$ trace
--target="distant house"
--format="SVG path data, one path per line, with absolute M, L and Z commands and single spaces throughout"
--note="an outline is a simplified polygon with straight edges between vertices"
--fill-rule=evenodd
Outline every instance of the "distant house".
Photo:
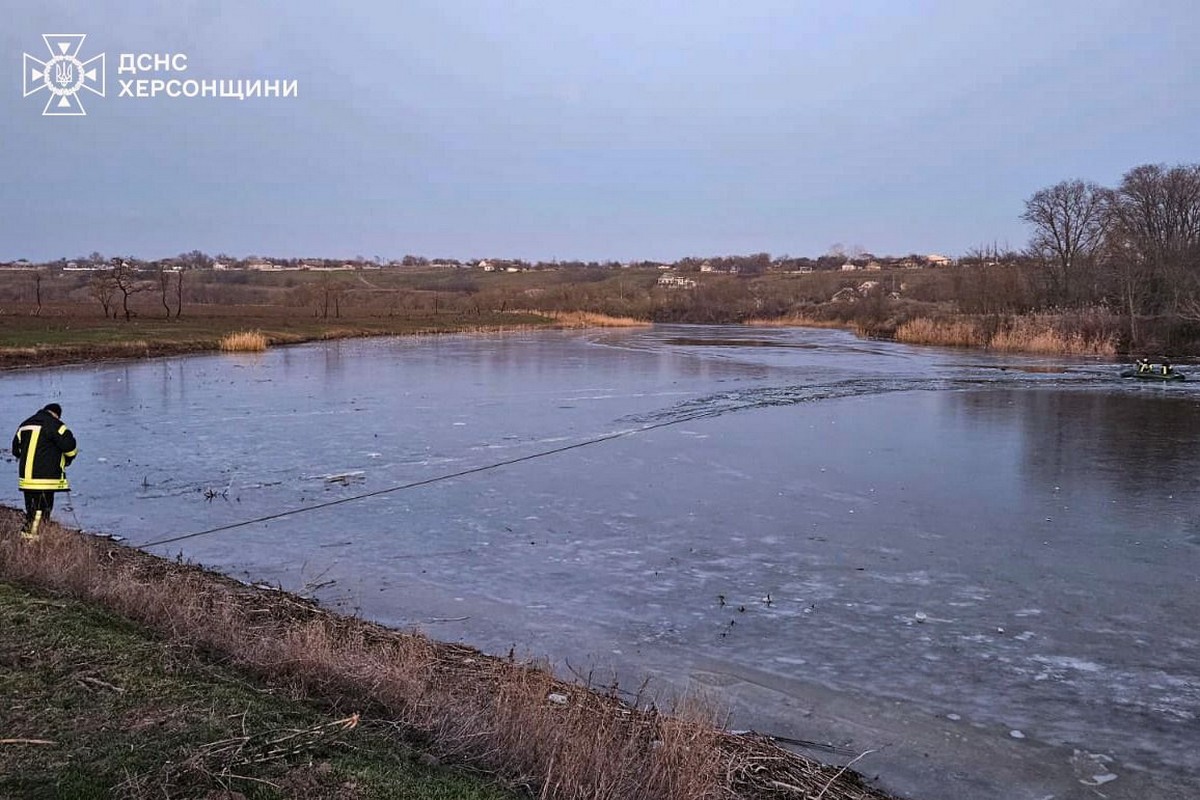
M 496 271 L 497 267 L 495 263 L 489 260 L 485 259 L 478 262 L 477 266 L 485 272 L 491 272 Z
M 874 260 L 870 260 L 866 266 L 866 270 L 871 271 L 881 271 L 883 267 L 878 261 Z
M 700 272 L 705 273 L 711 273 L 715 271 L 715 267 L 711 263 L 706 261 L 699 268 Z
M 667 274 L 659 277 L 657 281 L 657 285 L 662 287 L 674 289 L 692 289 L 696 287 L 697 283 L 694 279 L 675 274 Z
M 925 257 L 926 262 L 931 266 L 946 266 L 950 265 L 954 262 L 951 258 L 937 254 L 930 254 Z
M 673 265 L 669 264 L 656 264 L 656 268 L 661 271 L 671 270 Z
M 247 264 L 246 268 L 250 270 L 259 271 L 274 271 L 280 269 L 277 265 L 268 261 L 255 261 Z
M 841 265 L 840 270 L 843 271 L 855 271 L 859 269 L 857 265 L 852 262 L 846 262 Z

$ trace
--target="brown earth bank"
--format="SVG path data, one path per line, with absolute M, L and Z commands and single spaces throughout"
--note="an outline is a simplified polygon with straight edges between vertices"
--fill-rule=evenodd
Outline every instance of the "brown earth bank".
M 478 334 L 549 329 L 650 325 L 643 321 L 585 312 L 507 312 L 418 314 L 390 317 L 351 317 L 335 320 L 320 320 L 287 314 L 287 309 L 240 306 L 206 310 L 182 320 L 136 319 L 129 322 L 99 317 L 72 306 L 48 308 L 44 315 L 0 315 L 0 369 L 52 366 L 125 359 L 163 357 L 223 350 L 223 342 L 244 332 L 259 333 L 267 346 L 374 336 Z
M 540 663 L 490 655 L 466 646 L 434 641 L 416 631 L 393 630 L 366 620 L 334 614 L 305 598 L 264 587 L 248 586 L 197 565 L 165 560 L 112 541 L 49 524 L 36 542 L 19 538 L 20 513 L 0 506 L 0 581 L 101 607 L 154 632 L 165 645 L 194 648 L 210 660 L 230 665 L 267 687 L 344 712 L 383 721 L 406 733 L 437 759 L 477 767 L 538 798 L 640 800 L 808 798 L 812 800 L 885 800 L 892 797 L 845 766 L 825 765 L 785 749 L 767 737 L 726 732 L 712 703 L 697 697 L 663 699 L 620 688 L 560 680 Z
M 1031 265 L 953 267 L 844 272 L 729 274 L 699 272 L 699 264 L 687 274 L 688 288 L 661 284 L 658 269 L 557 269 L 510 273 L 422 268 L 328 273 L 191 270 L 167 277 L 141 270 L 128 298 L 98 294 L 105 273 L 11 272 L 0 278 L 0 365 L 63 363 L 92 358 L 117 358 L 213 350 L 222 336 L 249 329 L 260 329 L 273 344 L 346 336 L 389 335 L 589 324 L 553 322 L 566 316 L 598 315 L 634 322 L 710 324 L 764 323 L 839 326 L 873 338 L 893 338 L 910 343 L 1065 355 L 1128 354 L 1171 358 L 1200 355 L 1200 311 L 1133 315 L 1112 297 L 1055 299 L 1044 292 L 1043 274 Z

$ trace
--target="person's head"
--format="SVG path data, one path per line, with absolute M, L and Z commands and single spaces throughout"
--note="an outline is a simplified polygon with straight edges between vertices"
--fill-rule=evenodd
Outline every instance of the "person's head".
M 57 403 L 49 403 L 44 406 L 42 410 L 51 414 L 56 418 L 61 418 L 62 410 L 61 406 Z

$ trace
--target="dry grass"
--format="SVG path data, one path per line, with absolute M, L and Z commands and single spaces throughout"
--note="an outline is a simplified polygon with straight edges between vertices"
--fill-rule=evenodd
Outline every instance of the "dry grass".
M 897 341 L 914 344 L 961 347 L 986 347 L 988 342 L 985 332 L 981 330 L 973 320 L 937 320 L 926 318 L 918 318 L 902 324 L 897 328 L 895 336 Z
M 260 591 L 193 566 L 165 561 L 136 550 L 67 531 L 51 523 L 37 543 L 24 544 L 15 535 L 19 517 L 13 512 L 0 509 L 0 579 L 37 586 L 102 605 L 162 633 L 168 640 L 202 648 L 264 679 L 343 708 L 354 707 L 387 716 L 406 729 L 426 736 L 435 754 L 472 763 L 529 788 L 541 799 L 665 800 L 821 796 L 827 800 L 862 800 L 887 796 L 862 785 L 855 776 L 780 749 L 765 740 L 724 733 L 705 704 L 683 703 L 670 716 L 639 698 L 632 704 L 621 700 L 616 686 L 600 692 L 590 686 L 562 681 L 537 664 L 493 657 L 468 647 L 436 642 L 418 633 L 396 631 L 361 620 L 334 615 L 306 601 L 281 592 Z
M 996 332 L 988 345 L 992 349 L 1009 352 L 1024 352 L 1046 354 L 1112 356 L 1117 354 L 1116 334 L 1110 331 L 1087 329 L 1091 326 L 1071 326 L 1064 324 L 1064 319 L 1056 315 L 1034 315 L 1015 318 L 1009 326 Z M 1075 330 L 1063 330 L 1068 327 L 1075 327 Z
M 221 338 L 219 345 L 220 350 L 226 352 L 264 352 L 268 346 L 268 337 L 259 331 L 243 331 L 229 334 Z
M 943 319 L 918 318 L 900 325 L 895 334 L 895 340 L 912 344 L 963 347 L 980 347 L 1005 352 L 1019 352 L 1055 355 L 1086 355 L 1111 356 L 1117 353 L 1117 335 L 1109 321 L 1092 314 L 1062 315 L 1057 314 L 1014 316 L 989 326 L 984 320 L 967 317 Z
M 584 311 L 569 311 L 565 312 L 535 312 L 550 316 L 554 320 L 553 327 L 573 329 L 595 327 L 648 327 L 653 324 L 649 321 L 626 317 L 609 316 L 604 314 Z

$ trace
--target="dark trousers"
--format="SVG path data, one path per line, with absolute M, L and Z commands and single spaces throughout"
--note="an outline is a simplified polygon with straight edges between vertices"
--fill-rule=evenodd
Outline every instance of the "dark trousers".
M 54 507 L 55 492 L 46 490 L 22 490 L 24 495 L 26 512 L 26 527 L 32 522 L 37 511 L 42 511 L 42 522 L 47 522 Z

